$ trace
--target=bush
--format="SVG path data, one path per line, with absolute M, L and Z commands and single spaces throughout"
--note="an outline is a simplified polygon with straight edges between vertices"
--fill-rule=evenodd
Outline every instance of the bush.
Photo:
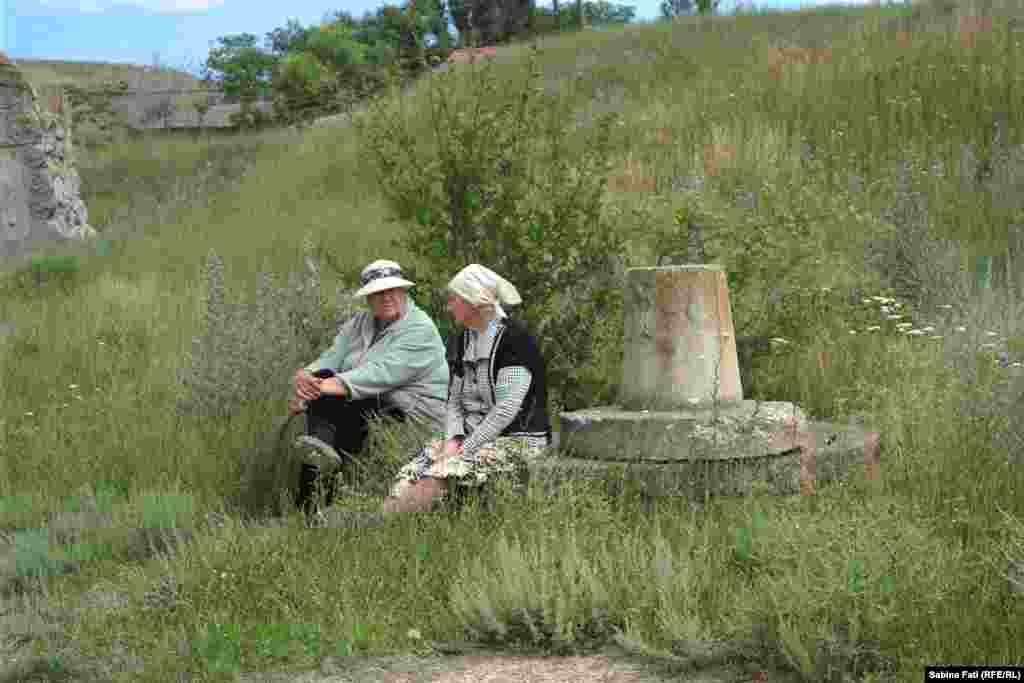
M 613 379 L 606 376 L 584 380 L 581 371 L 598 352 L 596 341 L 604 338 L 611 348 L 621 349 L 621 293 L 624 275 L 624 241 L 601 212 L 609 166 L 611 115 L 604 116 L 578 156 L 569 152 L 568 117 L 564 103 L 542 92 L 536 51 L 527 62 L 527 81 L 513 92 L 495 77 L 492 65 L 471 69 L 462 88 L 452 71 L 429 80 L 430 128 L 423 138 L 399 111 L 379 102 L 366 119 L 357 122 L 364 152 L 380 176 L 382 190 L 396 217 L 409 225 L 396 244 L 410 255 L 411 271 L 421 285 L 422 303 L 445 329 L 445 286 L 450 276 L 469 263 L 482 263 L 502 274 L 519 289 L 524 304 L 514 315 L 528 322 L 539 339 L 548 362 L 548 383 L 555 403 L 573 407 L 591 403 L 596 394 L 609 394 Z
M 228 302 L 223 261 L 212 251 L 206 263 L 206 299 L 205 322 L 201 335 L 193 341 L 193 350 L 179 379 L 185 391 L 178 406 L 185 413 L 209 417 L 228 418 L 244 404 L 287 399 L 294 370 L 317 355 L 329 344 L 336 330 L 337 316 L 346 317 L 351 313 L 346 299 L 333 314 L 323 304 L 320 288 L 319 271 L 311 256 L 313 246 L 306 241 L 306 277 L 293 275 L 286 287 L 280 287 L 272 273 L 262 272 L 255 299 L 252 303 Z

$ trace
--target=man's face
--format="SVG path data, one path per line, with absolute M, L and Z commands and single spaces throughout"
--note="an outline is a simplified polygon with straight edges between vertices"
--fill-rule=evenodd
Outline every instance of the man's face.
M 382 322 L 392 322 L 404 316 L 406 305 L 406 293 L 403 288 L 397 287 L 367 295 L 367 300 L 375 318 Z

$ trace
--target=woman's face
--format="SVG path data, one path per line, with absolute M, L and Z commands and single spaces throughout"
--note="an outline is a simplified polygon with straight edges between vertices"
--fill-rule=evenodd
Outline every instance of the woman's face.
M 385 290 L 367 295 L 367 301 L 373 313 L 374 317 L 382 322 L 392 322 L 404 316 L 406 305 L 406 293 L 404 289 L 399 287 Z
M 460 297 L 454 294 L 449 294 L 447 301 L 447 308 L 454 321 L 461 324 L 465 324 L 467 320 L 471 319 L 475 311 L 473 306 Z

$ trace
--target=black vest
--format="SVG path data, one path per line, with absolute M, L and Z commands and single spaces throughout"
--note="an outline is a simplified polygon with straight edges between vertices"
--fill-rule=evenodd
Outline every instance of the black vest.
M 519 411 L 513 420 L 502 432 L 502 436 L 518 433 L 548 434 L 550 440 L 551 427 L 547 407 L 546 376 L 546 364 L 536 340 L 521 322 L 506 316 L 501 322 L 491 353 L 489 364 L 493 403 L 496 399 L 492 393 L 500 368 L 515 366 L 525 366 L 531 373 L 531 385 Z M 466 331 L 464 330 L 454 338 L 454 348 L 449 348 L 449 362 L 451 378 L 464 376 L 463 355 L 466 342 Z

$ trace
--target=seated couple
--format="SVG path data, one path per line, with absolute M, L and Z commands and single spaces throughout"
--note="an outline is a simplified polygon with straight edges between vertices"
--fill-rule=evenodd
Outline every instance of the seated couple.
M 342 325 L 332 345 L 319 359 L 296 372 L 292 412 L 306 411 L 308 430 L 298 441 L 304 463 L 298 489 L 298 506 L 311 516 L 316 514 L 315 490 L 322 485 L 324 505 L 329 506 L 335 494 L 333 472 L 345 462 L 345 454 L 359 455 L 368 436 L 368 419 L 375 414 L 424 421 L 436 432 L 413 460 L 401 468 L 384 507 L 384 513 L 427 511 L 454 486 L 476 487 L 498 474 L 511 473 L 547 448 L 552 434 L 546 405 L 545 362 L 535 339 L 520 322 L 508 317 L 501 306 L 521 303 L 516 288 L 494 272 L 475 263 L 463 269 L 448 283 L 448 312 L 464 329 L 455 343 L 455 357 L 449 366 L 438 330 L 428 315 L 413 302 L 407 290 L 415 284 L 403 278 L 398 263 L 378 260 L 363 270 L 357 296 L 366 296 L 371 312 L 358 314 Z

